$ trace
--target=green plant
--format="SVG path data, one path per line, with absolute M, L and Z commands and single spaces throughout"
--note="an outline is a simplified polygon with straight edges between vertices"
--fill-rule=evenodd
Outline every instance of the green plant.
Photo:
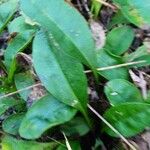
M 42 4 L 40 0 L 11 0 L 0 5 L 0 33 L 8 32 L 10 36 L 7 40 L 7 47 L 4 51 L 4 56 L 0 61 L 0 69 L 4 72 L 0 78 L 0 116 L 3 117 L 2 126 L 2 146 L 4 150 L 45 149 L 55 149 L 59 150 L 66 149 L 65 142 L 66 135 L 72 149 L 81 149 L 80 140 L 90 132 L 94 135 L 95 125 L 97 122 L 89 113 L 88 104 L 90 103 L 88 93 L 88 86 L 89 76 L 85 74 L 90 72 L 90 76 L 94 81 L 93 85 L 99 95 L 99 99 L 104 97 L 100 94 L 105 92 L 104 102 L 108 101 L 110 105 L 108 109 L 103 110 L 103 117 L 125 137 L 131 137 L 143 131 L 150 123 L 149 115 L 150 109 L 149 98 L 145 101 L 140 91 L 132 81 L 130 77 L 129 70 L 133 68 L 138 68 L 150 65 L 150 56 L 148 42 L 145 42 L 131 53 L 128 51 L 134 41 L 135 35 L 135 26 L 144 29 L 150 25 L 150 17 L 148 15 L 150 6 L 145 4 L 150 0 L 112 0 L 119 10 L 115 13 L 107 27 L 106 42 L 103 48 L 97 50 L 89 27 L 87 22 L 79 12 L 72 6 L 63 0 L 42 0 Z M 94 149 L 98 148 L 102 145 L 104 141 L 100 141 L 100 135 L 105 132 L 113 137 L 120 137 L 112 129 L 99 121 L 104 126 L 98 128 L 99 132 L 94 136 L 93 141 L 97 144 L 90 145 Z M 29 100 L 34 87 L 42 86 L 45 91 L 41 98 L 35 100 L 30 103 Z M 92 1 L 91 9 L 94 14 L 94 19 L 97 19 L 102 4 L 96 1 Z M 60 136 L 55 139 L 51 138 L 46 142 L 42 143 L 42 139 L 50 136 L 59 132 Z M 104 90 L 100 90 L 101 79 L 105 81 Z M 134 27 L 129 25 L 134 23 Z M 120 67 L 123 63 L 124 67 Z M 63 139 L 62 135 L 65 135 Z

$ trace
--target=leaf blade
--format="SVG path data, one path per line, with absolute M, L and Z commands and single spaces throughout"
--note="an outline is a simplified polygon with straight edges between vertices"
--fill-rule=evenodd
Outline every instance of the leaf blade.
M 110 66 L 122 64 L 123 62 L 120 57 L 117 57 L 108 53 L 106 49 L 102 49 L 97 53 L 98 67 L 99 68 L 104 67 L 108 67 Z M 120 78 L 120 79 L 124 79 L 128 80 L 129 78 L 129 76 L 128 71 L 126 67 L 122 68 L 112 69 L 104 71 L 99 71 L 97 72 L 105 78 L 109 80 Z
M 38 150 L 42 150 L 53 149 L 57 147 L 57 143 L 52 142 L 48 143 L 41 143 L 34 141 L 28 141 L 17 139 L 13 137 L 9 136 L 4 136 L 2 139 L 2 149 L 5 150 L 27 150 L 25 149 L 36 150 L 34 149 Z
M 32 73 L 26 72 L 24 73 L 20 73 L 15 75 L 15 84 L 17 88 L 17 90 L 19 90 L 30 86 L 34 84 L 35 83 L 33 78 L 31 74 Z M 30 89 L 31 90 L 27 90 L 19 93 L 22 98 L 23 98 L 26 102 L 32 90 Z
M 106 41 L 106 46 L 105 44 L 106 49 L 108 49 L 112 54 L 119 55 L 123 54 L 124 52 L 128 50 L 128 49 L 131 45 L 133 41 L 134 37 L 134 33 L 132 29 L 128 26 L 120 26 L 122 27 L 118 27 L 114 28 L 108 33 Z
M 23 103 L 21 101 L 11 98 L 4 98 L 0 100 L 0 115 L 2 115 L 5 111 L 11 107 L 12 107 L 21 103 Z
M 53 41 L 51 41 L 47 35 L 47 34 L 42 31 L 38 33 L 37 32 L 33 45 L 33 63 L 36 71 L 40 79 L 48 91 L 54 96 L 66 104 L 75 107 L 81 111 L 82 110 L 83 112 L 86 111 L 87 97 L 87 83 L 86 78 L 83 72 L 83 66 L 71 57 L 67 55 L 60 49 L 58 49 L 55 45 L 53 48 Z M 45 49 L 42 52 L 41 49 Z M 37 43 L 42 43 L 43 44 L 39 44 Z
M 78 59 L 85 64 L 91 67 L 91 68 L 95 68 L 96 64 L 96 57 L 94 53 L 95 45 L 94 47 L 94 42 L 92 38 L 92 36 L 86 22 L 78 12 L 62 0 L 53 1 L 51 0 L 43 0 L 45 1 L 41 5 L 39 0 L 22 0 L 21 3 L 21 8 L 23 11 L 25 13 L 32 19 L 36 21 L 37 23 L 42 25 L 42 27 L 46 29 L 48 32 L 52 34 L 55 39 L 64 50 L 67 53 L 72 56 L 73 56 Z M 58 13 L 59 11 L 59 15 L 55 15 Z M 65 15 L 69 13 L 69 15 Z M 38 16 L 35 14 L 39 14 Z
M 143 28 L 147 27 L 145 26 L 150 26 L 150 19 L 148 14 L 149 14 L 150 5 L 149 7 L 148 3 L 149 5 L 149 0 L 123 0 L 125 1 L 119 0 L 113 0 L 114 2 L 115 3 L 120 6 L 121 9 L 120 9 L 125 17 L 132 23 L 137 26 Z
M 112 105 L 117 105 L 122 103 L 131 102 L 142 102 L 143 100 L 143 99 L 140 92 L 137 87 L 133 84 L 125 80 L 121 79 L 115 79 L 110 81 L 106 84 L 105 89 L 104 91 L 108 99 Z
M 17 9 L 18 4 L 18 0 L 13 0 L 9 1 L 0 5 L 0 34 L 7 25 L 9 21 L 10 21 L 14 14 Z
M 118 105 L 114 107 L 112 107 L 105 112 L 104 116 L 107 121 L 123 135 L 126 137 L 129 137 L 134 136 L 140 132 L 142 132 L 145 128 L 149 126 L 150 122 L 149 116 L 150 114 L 150 105 L 145 103 L 128 103 L 124 104 Z M 112 136 L 117 137 L 117 135 L 109 128 L 105 126 L 104 129 L 104 131 L 108 133 L 108 134 Z
M 21 136 L 27 139 L 34 139 L 39 138 L 44 131 L 55 126 L 66 122 L 73 118 L 77 111 L 69 106 L 66 105 L 60 102 L 56 99 L 50 95 L 47 95 L 40 100 L 38 101 L 30 108 L 22 122 L 20 127 L 19 132 Z M 29 131 L 31 132 L 28 132 Z
M 4 54 L 5 64 L 8 71 L 8 81 L 11 82 L 14 76 L 14 73 L 16 69 L 16 57 L 18 53 L 19 52 L 23 51 L 28 45 L 32 40 L 35 32 L 36 30 L 37 29 L 33 27 L 26 24 L 24 19 L 23 17 L 19 17 L 14 20 L 13 21 L 10 25 L 9 28 L 10 32 L 16 32 L 17 34 L 15 38 L 14 36 L 14 40 L 13 38 L 8 45 Z
M 5 120 L 3 121 L 2 126 L 3 130 L 7 133 L 14 135 L 17 135 L 19 132 L 18 133 L 20 125 L 22 120 L 24 116 L 24 114 L 15 114 L 10 116 Z

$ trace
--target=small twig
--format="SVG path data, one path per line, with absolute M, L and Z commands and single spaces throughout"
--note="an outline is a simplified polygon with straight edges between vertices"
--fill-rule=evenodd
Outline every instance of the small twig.
M 89 104 L 87 105 L 90 110 L 100 119 L 106 124 L 109 128 L 121 138 L 124 142 L 125 143 L 133 150 L 137 150 L 124 136 L 118 131 L 104 118 L 91 106 Z
M 35 84 L 31 86 L 29 86 L 25 88 L 21 89 L 11 93 L 1 96 L 0 99 L 6 98 L 13 95 L 20 93 L 20 92 L 28 90 L 38 86 L 42 86 L 42 83 L 38 83 L 36 84 Z
M 72 149 L 68 140 L 64 132 L 62 132 L 65 139 L 67 149 L 69 150 L 73 150 Z
M 94 0 L 98 2 L 99 2 L 105 6 L 112 8 L 114 10 L 118 9 L 118 6 L 115 6 L 103 0 Z
M 124 67 L 130 66 L 138 64 L 144 63 L 147 61 L 143 60 L 141 61 L 131 62 L 117 65 L 109 66 L 107 67 L 97 68 L 97 71 L 102 71 L 114 69 Z M 92 71 L 91 70 L 87 70 L 87 71 L 84 72 L 86 73 L 91 73 Z
M 66 147 L 66 145 L 54 139 L 55 138 L 47 137 L 51 140 L 64 147 Z

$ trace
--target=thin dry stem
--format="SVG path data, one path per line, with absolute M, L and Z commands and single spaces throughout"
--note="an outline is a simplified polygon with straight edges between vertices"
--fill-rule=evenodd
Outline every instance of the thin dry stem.
M 73 150 L 72 149 L 68 140 L 64 132 L 62 132 L 65 139 L 67 149 L 69 150 Z
M 24 91 L 31 89 L 35 87 L 43 85 L 41 84 L 43 83 L 38 83 L 36 84 L 35 84 L 31 86 L 29 86 L 25 88 L 21 89 L 11 93 L 1 96 L 0 99 L 6 98 L 10 96 L 12 96 L 21 92 Z
M 109 128 L 121 138 L 124 142 L 125 143 L 132 149 L 130 150 L 137 150 L 124 136 L 118 131 L 104 118 L 91 106 L 89 104 L 87 105 L 90 110 L 100 119 L 106 124 Z
M 98 2 L 99 2 L 105 6 L 109 7 L 114 10 L 118 9 L 118 6 L 115 6 L 103 0 L 94 0 Z
M 55 138 L 48 137 L 49 139 L 62 146 L 66 148 L 66 145 L 54 139 Z
M 107 67 L 97 68 L 97 71 L 102 71 L 114 69 L 123 67 L 132 66 L 133 65 L 145 63 L 147 61 L 142 60 L 141 61 L 131 62 L 117 65 L 109 66 Z M 91 73 L 92 71 L 91 70 L 87 70 L 87 71 L 84 72 L 86 73 Z

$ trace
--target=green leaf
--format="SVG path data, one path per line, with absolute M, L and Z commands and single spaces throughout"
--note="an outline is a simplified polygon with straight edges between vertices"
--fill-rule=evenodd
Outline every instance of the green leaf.
M 112 54 L 119 55 L 123 54 L 124 52 L 128 50 L 128 49 L 131 45 L 133 41 L 134 37 L 134 33 L 132 29 L 130 27 L 126 26 L 120 26 L 122 27 L 117 27 L 113 29 L 108 33 L 106 41 L 106 46 L 105 44 L 106 49 L 108 49 Z
M 73 118 L 71 121 L 70 121 L 61 126 L 61 130 L 67 135 L 65 136 L 82 136 L 89 132 L 90 128 L 89 127 L 84 119 L 85 118 L 78 117 Z
M 109 24 L 108 27 L 110 29 L 116 25 L 123 24 L 128 24 L 129 22 L 124 16 L 120 10 L 119 9 L 116 13 L 115 15 L 114 13 L 114 17 L 113 15 Z
M 105 93 L 107 97 L 112 105 L 117 105 L 122 103 L 131 102 L 142 102 L 143 100 L 143 99 L 140 92 L 137 87 L 133 84 L 125 80 L 121 79 L 115 79 L 110 81 L 106 84 L 105 89 Z
M 51 34 L 55 40 L 57 45 L 61 47 L 65 52 L 72 56 L 76 58 L 85 64 L 89 66 L 94 70 L 96 66 L 97 62 L 96 61 L 96 56 L 94 52 L 95 48 L 94 39 L 93 41 L 92 35 L 87 24 L 87 23 L 84 18 L 80 15 L 78 11 L 72 7 L 62 0 L 44 0 L 41 4 L 41 0 L 21 0 L 21 8 L 23 12 L 33 20 L 39 24 Z
M 104 117 L 110 124 L 120 132 L 123 136 L 128 137 L 134 136 L 139 133 L 143 131 L 145 128 L 150 126 L 150 105 L 145 103 L 128 103 L 124 104 L 118 105 L 114 107 L 112 107 L 105 112 Z M 108 133 L 109 135 L 113 136 L 118 137 L 110 128 L 105 126 L 104 129 L 104 131 Z
M 146 66 L 150 65 L 150 52 L 149 48 L 145 45 L 144 45 L 140 47 L 136 50 L 136 51 L 129 54 L 130 55 L 125 56 L 125 58 L 124 58 L 126 62 L 138 61 L 143 60 L 147 62 L 139 64 L 138 65 L 134 65 L 134 66 L 139 67 Z
M 33 33 L 36 29 L 37 31 L 37 26 L 33 25 L 31 25 L 27 24 L 24 17 L 20 16 L 16 18 L 11 22 L 10 23 L 8 26 L 9 33 L 18 32 L 19 33 L 23 33 L 29 31 L 27 32 Z
M 25 73 L 20 73 L 15 75 L 15 84 L 17 88 L 17 90 L 19 90 L 30 86 L 34 84 L 35 83 L 33 77 L 30 72 L 23 72 Z M 19 93 L 24 100 L 27 101 L 28 98 L 32 90 L 33 89 L 28 89 L 30 90 L 26 90 L 24 91 Z
M 3 121 L 2 126 L 3 130 L 7 133 L 14 135 L 17 135 L 19 132 L 18 133 L 20 125 L 22 120 L 24 116 L 24 114 L 15 114 L 10 116 L 5 120 Z
M 18 4 L 18 0 L 11 0 L 7 2 L 2 4 L 1 6 L 0 4 L 0 34 L 3 30 L 7 25 L 12 18 L 14 14 L 17 9 Z
M 98 68 L 107 67 L 111 66 L 116 65 L 122 64 L 123 62 L 120 57 L 114 56 L 116 55 L 110 55 L 112 54 L 108 53 L 106 49 L 102 49 L 98 52 L 97 56 L 98 64 Z M 124 79 L 128 80 L 129 75 L 128 73 L 128 69 L 125 67 L 121 68 L 111 69 L 110 70 L 98 71 L 98 73 L 104 77 L 109 80 L 114 79 L 121 78 L 119 79 Z
M 83 69 L 82 65 L 71 57 L 64 53 L 62 49 L 55 46 L 55 42 L 45 33 L 41 31 L 37 34 L 36 35 L 33 44 L 33 63 L 38 76 L 48 91 L 59 100 L 66 104 L 74 107 L 81 111 L 81 112 L 86 114 L 87 104 L 87 82 Z
M 57 146 L 58 144 L 53 142 L 49 143 L 40 143 L 33 141 L 27 141 L 19 139 L 16 139 L 10 136 L 5 136 L 4 138 L 3 136 L 2 143 L 2 149 L 5 150 L 54 150 Z
M 0 115 L 1 115 L 7 110 L 11 107 L 12 107 L 21 103 L 21 101 L 17 100 L 14 99 L 9 97 L 10 98 L 6 98 L 0 99 Z
M 150 10 L 149 0 L 114 0 L 112 1 L 116 3 L 115 4 L 119 5 L 120 9 L 125 17 L 132 23 L 137 26 L 142 28 L 146 26 L 149 26 L 150 24 L 149 10 Z
M 77 111 L 71 107 L 64 104 L 59 101 L 53 97 L 49 95 L 42 98 L 33 105 L 28 111 L 26 115 L 21 124 L 19 131 L 21 137 L 28 139 L 34 139 L 38 138 L 47 130 L 53 127 L 64 123 L 72 119 L 73 118 Z
M 11 82 L 14 75 L 14 73 L 16 69 L 16 59 L 15 59 L 18 53 L 19 52 L 24 50 L 28 45 L 31 41 L 34 35 L 36 29 L 35 28 L 28 25 L 26 25 L 25 21 L 22 17 L 18 17 L 20 18 L 15 19 L 11 24 L 9 28 L 12 33 L 15 32 L 17 33 L 16 37 L 10 41 L 7 48 L 6 49 L 4 56 L 5 60 L 5 64 L 7 69 L 9 73 L 8 76 L 8 80 Z

